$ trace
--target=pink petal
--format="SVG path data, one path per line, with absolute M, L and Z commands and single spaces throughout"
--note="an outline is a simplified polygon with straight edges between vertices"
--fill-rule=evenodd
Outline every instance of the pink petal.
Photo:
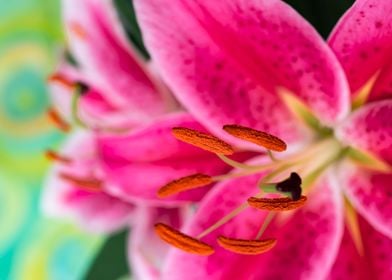
M 132 50 L 126 40 L 110 0 L 99 1 L 95 0 L 80 1 L 76 0 L 68 0 L 62 2 L 68 37 L 71 49 L 80 64 L 90 83 L 96 86 L 100 91 L 114 106 L 126 108 L 136 115 L 140 115 L 140 119 L 149 118 L 156 116 L 166 111 L 171 102 L 161 84 L 154 79 L 149 73 L 134 50 Z
M 63 172 L 77 176 L 91 176 L 94 174 L 99 178 L 99 173 L 95 167 L 97 163 L 94 154 L 94 144 L 92 135 L 80 131 L 72 135 L 61 152 L 61 154 L 72 159 L 72 163 L 68 165 L 57 163 L 53 166 L 45 183 L 42 205 L 44 212 L 53 217 L 64 217 L 78 223 L 82 227 L 93 232 L 109 232 L 114 231 L 124 226 L 129 222 L 129 218 L 133 211 L 133 205 L 124 202 L 104 192 L 93 192 L 85 190 L 62 179 L 58 175 Z
M 167 261 L 162 278 L 171 280 L 184 279 L 321 279 L 326 275 L 333 263 L 338 247 L 342 232 L 341 223 L 341 204 L 336 190 L 326 178 L 316 186 L 310 195 L 306 206 L 296 212 L 288 218 L 287 223 L 277 224 L 269 228 L 265 234 L 265 238 L 277 237 L 278 245 L 268 253 L 257 256 L 247 256 L 235 254 L 224 250 L 216 245 L 216 237 L 222 234 L 234 238 L 255 238 L 266 212 L 248 208 L 229 222 L 201 240 L 215 246 L 215 254 L 205 257 L 188 254 L 176 249 L 172 249 Z M 257 192 L 256 184 L 259 176 L 254 175 L 243 178 L 233 180 L 217 185 L 203 201 L 196 215 L 184 229 L 186 233 L 195 236 L 241 204 L 250 196 Z
M 282 86 L 291 90 L 312 108 L 317 115 L 326 123 L 332 123 L 346 114 L 348 107 L 348 91 L 343 72 L 332 53 L 315 30 L 292 9 L 281 1 L 274 0 L 250 1 L 202 1 L 174 0 L 169 6 L 165 0 L 136 0 L 135 6 L 146 44 L 165 81 L 169 84 L 180 101 L 200 121 L 217 135 L 228 137 L 220 131 L 223 124 L 236 123 L 266 131 L 281 137 L 289 143 L 302 137 L 301 129 L 279 98 L 276 91 L 277 86 Z
M 389 237 L 392 237 L 392 191 L 391 186 L 392 178 L 392 174 L 375 172 L 352 164 L 347 163 L 341 167 L 340 182 L 351 202 L 362 216 L 367 219 L 368 222 L 379 231 Z
M 351 88 L 353 94 L 365 84 L 377 71 L 382 71 L 381 76 L 389 76 L 389 82 L 392 82 L 391 71 L 391 67 L 389 66 L 392 62 L 390 51 L 392 47 L 392 1 L 366 0 L 357 0 L 340 21 L 335 28 L 329 40 L 329 44 L 335 52 L 343 67 L 346 72 Z M 371 99 L 380 99 L 390 95 L 390 91 L 383 92 L 375 89 L 372 94 Z M 379 81 L 385 86 L 385 77 Z
M 391 279 L 392 271 L 392 240 L 386 236 L 382 234 L 377 231 L 363 219 L 360 222 L 361 230 L 364 242 L 364 249 L 366 260 L 366 266 L 371 268 L 371 278 L 367 279 L 387 280 Z
M 204 188 L 189 191 L 167 199 L 159 199 L 156 195 L 158 189 L 167 183 L 178 178 L 196 173 L 204 173 L 210 176 L 228 172 L 228 168 L 217 156 L 179 141 L 174 138 L 171 131 L 173 127 L 182 126 L 199 130 L 205 129 L 186 113 L 170 115 L 124 136 L 104 136 L 99 139 L 99 148 L 103 167 L 107 175 L 108 184 L 107 191 L 131 201 L 142 201 L 146 202 L 172 205 L 172 201 L 198 201 L 208 189 Z
M 364 280 L 371 279 L 366 261 L 363 257 L 361 257 L 347 228 L 346 227 L 343 238 L 341 242 L 339 252 L 335 260 L 335 262 L 327 279 L 330 280 L 340 280 L 347 279 Z
M 384 101 L 374 102 L 354 112 L 341 126 L 337 128 L 336 133 L 337 137 L 344 143 L 354 147 L 371 153 L 392 164 L 392 123 L 391 119 L 392 113 L 392 100 L 386 100 Z
M 165 223 L 177 228 L 183 224 L 184 219 L 187 215 L 185 208 L 160 208 L 138 207 L 137 213 L 134 217 L 134 224 L 130 236 L 128 252 L 128 255 L 133 274 L 136 279 L 150 280 L 159 279 L 160 270 L 169 248 L 166 245 L 155 233 L 154 228 L 154 224 L 161 222 Z
M 334 266 L 328 278 L 330 280 L 346 279 L 365 280 L 369 279 L 386 280 L 390 280 L 392 273 L 392 256 L 390 253 L 392 249 L 392 240 L 378 232 L 363 219 L 359 215 L 359 224 L 363 247 L 363 253 L 360 255 L 355 247 L 351 236 L 347 230 L 342 241 L 338 257 L 336 258 Z

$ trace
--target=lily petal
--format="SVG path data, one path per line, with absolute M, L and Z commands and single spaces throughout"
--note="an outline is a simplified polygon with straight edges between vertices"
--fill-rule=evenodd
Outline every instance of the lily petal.
M 327 279 L 330 280 L 350 279 L 361 280 L 366 280 L 371 278 L 370 271 L 366 268 L 368 267 L 366 263 L 364 258 L 360 255 L 350 234 L 346 227 L 343 238 L 341 242 L 339 252 L 335 260 L 335 262 Z
M 350 279 L 363 280 L 370 279 L 389 280 L 392 274 L 392 258 L 390 253 L 392 249 L 392 240 L 378 232 L 369 224 L 359 216 L 359 225 L 361 232 L 364 249 L 362 256 L 356 251 L 353 240 L 347 230 L 346 231 L 341 246 L 340 251 L 330 275 L 327 279 L 331 280 L 346 279 Z
M 45 182 L 42 203 L 43 210 L 48 216 L 55 217 L 64 217 L 75 221 L 82 227 L 92 232 L 112 232 L 124 226 L 129 222 L 129 218 L 133 211 L 134 206 L 110 195 L 101 191 L 94 192 L 86 190 L 65 180 L 61 179 L 59 174 L 63 172 L 79 176 L 90 176 L 96 163 L 94 159 L 94 144 L 92 134 L 79 131 L 73 134 L 65 145 L 61 153 L 65 156 L 71 158 L 72 162 L 68 164 L 55 163 Z
M 199 124 L 187 113 L 177 113 L 168 116 L 123 136 L 103 136 L 99 138 L 98 143 L 102 162 L 102 166 L 106 173 L 108 182 L 107 190 L 114 195 L 119 196 L 130 201 L 143 201 L 147 203 L 170 204 L 174 201 L 198 201 L 209 188 L 204 188 L 193 190 L 165 199 L 158 198 L 157 192 L 160 187 L 175 179 L 197 173 L 203 173 L 211 176 L 228 172 L 228 167 L 215 155 L 179 141 L 172 134 L 172 128 L 181 126 L 203 131 L 203 127 Z
M 359 213 L 375 228 L 392 239 L 392 191 L 391 187 L 392 177 L 392 173 L 382 173 L 369 170 L 355 165 L 351 163 L 346 163 L 341 167 L 340 174 L 340 182 L 351 202 Z
M 336 135 L 343 143 L 368 152 L 369 152 L 392 165 L 392 123 L 391 119 L 392 113 L 392 100 L 386 100 L 384 101 L 380 101 L 369 104 L 356 111 L 341 125 L 336 130 Z
M 392 274 L 392 257 L 391 253 L 392 247 L 392 240 L 386 236 L 377 231 L 368 223 L 364 219 L 360 219 L 360 225 L 362 233 L 364 237 L 364 244 L 366 257 L 367 261 L 367 265 L 371 264 L 372 270 L 372 278 L 382 280 L 389 280 Z
M 325 179 L 317 185 L 309 196 L 308 204 L 287 218 L 287 222 L 275 223 L 264 234 L 265 238 L 275 238 L 279 241 L 272 250 L 262 255 L 254 256 L 238 255 L 224 250 L 216 244 L 217 237 L 221 235 L 244 239 L 254 239 L 264 219 L 267 214 L 249 207 L 231 220 L 202 239 L 202 241 L 214 246 L 215 253 L 207 257 L 191 255 L 173 248 L 169 255 L 163 273 L 162 279 L 271 279 L 322 279 L 328 273 L 337 252 L 342 232 L 341 202 L 334 186 L 330 184 L 329 180 Z M 257 192 L 256 186 L 259 176 L 252 175 L 222 183 L 214 187 L 204 200 L 195 216 L 182 231 L 190 235 L 195 236 L 230 212 Z
M 390 24 L 392 20 L 392 1 L 364 0 L 357 0 L 341 19 L 333 31 L 328 41 L 341 63 L 347 75 L 351 88 L 352 95 L 354 94 L 371 79 L 373 75 L 380 71 L 379 79 L 375 82 L 375 86 L 370 98 L 372 100 L 383 99 L 391 95 L 391 91 L 384 91 L 388 81 L 392 82 L 391 70 L 392 57 L 390 51 L 392 47 L 392 25 Z
M 203 1 L 173 0 L 169 6 L 165 0 L 136 0 L 134 4 L 147 46 L 166 83 L 171 87 L 180 101 L 204 125 L 217 135 L 227 137 L 221 130 L 222 125 L 235 123 L 271 133 L 291 143 L 302 137 L 301 129 L 280 99 L 277 93 L 277 87 L 285 87 L 302 99 L 326 123 L 330 124 L 343 117 L 348 111 L 348 88 L 345 81 L 343 71 L 332 53 L 314 29 L 289 6 L 278 0 L 238 1 Z
M 68 37 L 71 49 L 81 66 L 88 79 L 90 84 L 95 85 L 103 95 L 117 107 L 125 107 L 136 115 L 140 115 L 141 119 L 159 115 L 165 112 L 170 104 L 166 103 L 169 99 L 163 87 L 147 70 L 136 53 L 127 43 L 111 1 L 87 0 L 88 1 L 68 0 L 62 2 Z

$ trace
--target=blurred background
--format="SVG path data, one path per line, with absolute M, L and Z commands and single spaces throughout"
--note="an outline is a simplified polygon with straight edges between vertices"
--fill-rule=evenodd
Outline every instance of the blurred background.
M 62 32 L 59 0 L 0 0 L 0 279 L 67 279 L 118 279 L 129 274 L 126 264 L 125 251 L 126 233 L 121 232 L 114 236 L 108 237 L 93 235 L 83 232 L 74 226 L 60 220 L 49 220 L 41 215 L 39 205 L 42 182 L 49 165 L 43 156 L 43 151 L 48 148 L 56 148 L 65 137 L 50 124 L 45 113 L 50 103 L 46 87 L 46 78 L 55 67 L 58 54 L 66 42 Z M 289 2 L 313 24 L 325 38 L 332 27 L 343 12 L 352 4 L 353 0 L 290 0 Z M 130 6 L 130 0 L 112 0 L 125 9 Z M 123 16 L 133 17 L 127 9 Z M 128 20 L 126 24 L 134 24 L 134 20 Z M 131 25 L 128 30 L 134 30 Z

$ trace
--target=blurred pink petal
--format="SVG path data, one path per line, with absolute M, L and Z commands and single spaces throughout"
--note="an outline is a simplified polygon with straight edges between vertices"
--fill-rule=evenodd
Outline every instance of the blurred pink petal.
M 109 232 L 117 230 L 129 223 L 129 217 L 133 212 L 134 206 L 119 199 L 103 191 L 91 191 L 65 180 L 61 178 L 61 173 L 71 174 L 80 177 L 91 177 L 99 179 L 103 176 L 97 162 L 94 137 L 91 133 L 79 131 L 73 134 L 68 140 L 61 152 L 63 156 L 70 158 L 72 161 L 68 164 L 55 163 L 45 183 L 43 197 L 42 205 L 44 212 L 50 216 L 59 217 L 64 217 L 72 220 L 88 230 L 94 232 Z

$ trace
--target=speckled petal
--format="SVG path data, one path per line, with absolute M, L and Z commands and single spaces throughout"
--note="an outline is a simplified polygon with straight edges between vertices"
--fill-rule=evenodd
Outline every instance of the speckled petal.
M 371 103 L 354 112 L 344 123 L 337 128 L 336 133 L 337 136 L 342 142 L 359 149 L 369 152 L 383 160 L 392 164 L 392 100 L 385 100 Z
M 146 67 L 136 52 L 132 50 L 125 36 L 112 3 L 108 0 L 87 0 L 83 1 L 75 0 L 62 1 L 65 24 L 70 47 L 90 84 L 94 85 L 110 101 L 113 106 L 126 108 L 143 119 L 158 115 L 166 111 L 168 105 L 162 85 L 148 72 Z
M 279 0 L 238 1 L 174 0 L 169 6 L 165 0 L 136 0 L 135 6 L 146 44 L 165 81 L 169 84 L 180 101 L 201 122 L 219 136 L 228 137 L 220 129 L 225 124 L 239 124 L 271 133 L 278 136 L 288 143 L 293 143 L 303 136 L 300 125 L 296 122 L 278 96 L 276 90 L 277 86 L 286 87 L 308 104 L 325 123 L 332 123 L 344 116 L 348 108 L 348 89 L 343 72 L 335 57 L 314 29 L 291 8 Z
M 344 236 L 341 242 L 339 252 L 335 260 L 335 262 L 327 279 L 330 280 L 342 280 L 346 279 L 365 280 L 371 279 L 371 275 L 366 262 L 365 258 L 362 257 L 355 246 L 354 242 L 347 228 L 345 228 Z
M 340 182 L 350 200 L 359 213 L 374 227 L 379 231 L 391 238 L 392 238 L 392 190 L 391 186 L 392 178 L 392 174 L 375 172 L 355 165 L 350 163 L 345 163 L 340 169 Z
M 172 135 L 172 128 L 181 126 L 203 131 L 206 130 L 187 113 L 178 113 L 168 116 L 123 136 L 102 136 L 99 140 L 99 149 L 102 161 L 102 166 L 106 173 L 108 182 L 107 190 L 115 195 L 120 196 L 131 201 L 140 200 L 161 205 L 166 204 L 171 204 L 175 201 L 198 201 L 208 189 L 208 187 L 192 190 L 164 199 L 158 198 L 157 192 L 160 187 L 175 179 L 197 173 L 203 173 L 211 176 L 227 172 L 228 168 L 216 155 L 179 141 Z
M 328 40 L 330 45 L 336 54 L 346 72 L 351 88 L 353 95 L 378 71 L 382 71 L 378 82 L 376 80 L 376 86 L 371 95 L 370 99 L 373 100 L 391 97 L 391 91 L 386 89 L 391 87 L 392 78 L 391 69 L 392 58 L 391 54 L 392 42 L 392 1 L 367 0 L 357 0 L 338 23 Z
M 387 280 L 391 279 L 392 273 L 392 239 L 389 238 L 375 230 L 375 229 L 364 220 L 363 219 L 359 221 L 362 234 L 364 241 L 364 245 L 366 261 L 366 265 L 371 267 L 371 278 L 367 279 Z
M 261 212 L 252 208 L 248 208 L 229 222 L 224 225 L 202 239 L 202 241 L 214 246 L 215 253 L 209 257 L 194 256 L 172 248 L 163 271 L 162 279 L 168 280 L 187 279 L 191 280 L 202 279 L 321 279 L 326 276 L 335 258 L 342 233 L 342 216 L 340 199 L 334 188 L 326 179 L 321 182 L 309 196 L 309 200 L 306 206 L 297 211 L 291 216 L 281 217 L 264 233 L 263 238 L 276 238 L 278 243 L 272 250 L 264 254 L 255 256 L 248 256 L 240 255 L 224 250 L 215 243 L 219 234 L 233 238 L 254 239 L 267 212 Z M 196 215 L 182 230 L 186 233 L 195 236 L 227 214 L 257 192 L 257 183 L 261 174 L 232 180 L 218 185 L 208 195 L 203 201 Z M 266 160 L 258 160 L 259 163 Z

